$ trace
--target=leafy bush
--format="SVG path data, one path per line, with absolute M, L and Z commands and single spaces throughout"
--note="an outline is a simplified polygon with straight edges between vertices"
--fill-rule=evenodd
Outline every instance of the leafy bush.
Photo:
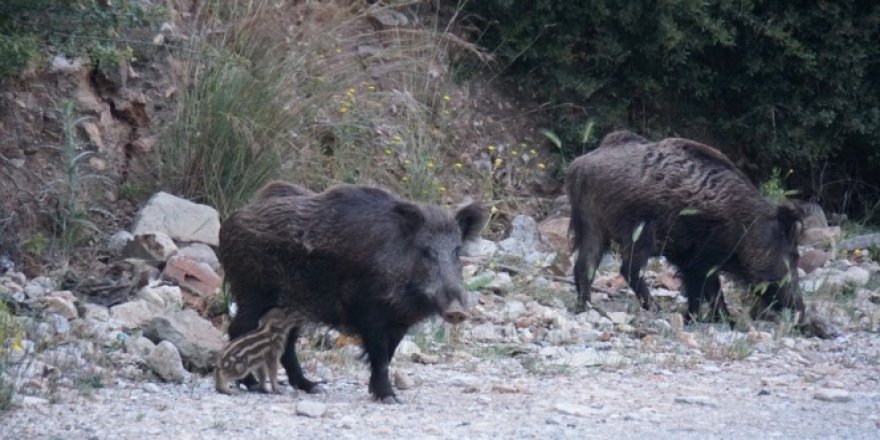
M 0 4 L 0 80 L 15 75 L 41 57 L 52 54 L 63 54 L 72 56 L 87 55 L 96 63 L 112 61 L 132 52 L 130 44 L 138 44 L 131 36 L 132 31 L 164 15 L 164 9 L 146 1 L 52 0 L 2 0 Z M 150 45 L 149 40 L 142 44 Z
M 880 142 L 880 41 L 880 4 L 856 0 L 814 0 L 798 3 L 735 0 L 723 2 L 679 1 L 631 1 L 588 0 L 583 2 L 490 0 L 468 3 L 469 11 L 484 19 L 480 43 L 494 50 L 509 74 L 541 98 L 554 102 L 555 129 L 570 147 L 569 157 L 581 153 L 576 131 L 588 120 L 596 120 L 598 134 L 626 126 L 654 138 L 672 135 L 701 139 L 726 150 L 748 173 L 765 178 L 773 168 L 795 169 L 787 184 L 822 199 L 833 208 L 859 213 L 880 200 Z

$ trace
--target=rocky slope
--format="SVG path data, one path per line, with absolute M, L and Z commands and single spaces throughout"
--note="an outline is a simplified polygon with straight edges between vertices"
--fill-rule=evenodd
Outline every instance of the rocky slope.
M 286 388 L 282 396 L 247 393 L 232 397 L 216 393 L 207 370 L 224 343 L 223 332 L 208 321 L 224 326 L 225 301 L 218 288 L 221 271 L 209 246 L 214 237 L 211 209 L 159 194 L 140 213 L 131 234 L 123 231 L 113 236 L 120 272 L 89 280 L 27 279 L 13 268 L 0 277 L 0 291 L 15 313 L 4 321 L 9 337 L 0 384 L 15 391 L 11 409 L 1 416 L 0 438 L 139 438 L 146 436 L 182 438 L 266 438 L 491 437 L 566 438 L 672 436 L 688 438 L 821 437 L 874 438 L 880 433 L 880 375 L 880 266 L 862 249 L 843 250 L 835 229 L 816 224 L 810 234 L 827 238 L 802 249 L 802 281 L 811 313 L 828 321 L 841 335 L 826 340 L 798 335 L 787 322 L 740 322 L 735 331 L 725 324 L 700 324 L 683 327 L 678 311 L 683 302 L 674 273 L 662 260 L 653 261 L 647 274 L 663 313 L 642 312 L 618 276 L 615 256 L 606 257 L 594 287 L 597 309 L 573 316 L 566 307 L 575 294 L 566 277 L 565 218 L 538 223 L 527 217 L 517 217 L 507 238 L 496 242 L 484 240 L 467 249 L 464 270 L 473 319 L 453 328 L 436 319 L 417 326 L 401 344 L 391 368 L 404 405 L 387 406 L 372 402 L 366 388 L 368 369 L 357 359 L 361 351 L 350 337 L 318 328 L 300 342 L 307 375 L 324 381 L 325 394 L 308 395 Z M 171 222 L 186 208 L 206 216 L 192 224 Z M 734 306 L 744 302 L 735 283 L 725 286 Z M 141 225 L 163 225 L 163 231 L 143 232 Z

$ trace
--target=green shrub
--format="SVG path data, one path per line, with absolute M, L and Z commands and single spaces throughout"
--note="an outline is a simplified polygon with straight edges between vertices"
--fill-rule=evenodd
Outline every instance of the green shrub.
M 765 178 L 774 168 L 795 169 L 789 182 L 808 196 L 818 196 L 833 208 L 860 212 L 880 200 L 880 142 L 880 81 L 880 4 L 855 0 L 813 0 L 803 3 L 756 1 L 630 1 L 589 0 L 580 2 L 505 0 L 488 0 L 467 3 L 468 10 L 483 19 L 480 43 L 496 53 L 507 73 L 542 100 L 549 100 L 558 133 L 570 157 L 585 151 L 577 141 L 579 127 L 588 119 L 596 120 L 598 137 L 612 129 L 629 128 L 651 137 L 684 136 L 707 141 L 721 148 L 745 166 L 746 172 Z
M 53 0 L 2 0 L 0 4 L 0 80 L 15 75 L 41 57 L 57 54 L 72 56 L 87 55 L 99 67 L 108 67 L 107 62 L 116 62 L 131 57 L 132 50 L 130 46 L 135 44 L 152 45 L 150 40 L 140 41 L 133 37 L 133 32 L 164 16 L 166 11 L 162 7 L 143 1 Z

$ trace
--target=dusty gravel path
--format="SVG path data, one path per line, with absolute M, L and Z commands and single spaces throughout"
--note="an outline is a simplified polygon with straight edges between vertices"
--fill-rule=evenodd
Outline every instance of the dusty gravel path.
M 216 393 L 209 378 L 197 378 L 185 385 L 121 382 L 88 396 L 57 404 L 39 404 L 15 410 L 0 418 L 0 438 L 43 439 L 132 439 L 155 438 L 185 439 L 286 438 L 321 439 L 420 438 L 745 438 L 880 438 L 880 335 L 860 332 L 834 341 L 817 341 L 763 354 L 758 352 L 740 361 L 714 361 L 687 355 L 670 364 L 638 361 L 618 366 L 564 368 L 560 371 L 537 373 L 510 357 L 447 356 L 435 366 L 395 360 L 395 368 L 410 374 L 419 384 L 399 394 L 405 404 L 389 406 L 371 402 L 366 391 L 367 369 L 351 361 L 329 366 L 334 374 L 323 395 L 310 396 L 288 392 L 280 396 L 253 394 L 227 396 Z M 304 399 L 326 405 L 323 416 L 315 418 L 297 415 L 297 404 Z M 640 349 L 623 352 L 629 360 L 643 359 Z M 843 401 L 823 401 L 816 398 L 827 389 L 837 389 L 827 397 Z

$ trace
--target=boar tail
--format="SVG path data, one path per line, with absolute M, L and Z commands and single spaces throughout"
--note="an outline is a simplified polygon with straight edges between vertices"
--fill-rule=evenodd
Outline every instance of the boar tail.
M 568 234 L 571 239 L 572 253 L 578 248 L 584 229 L 584 220 L 582 214 L 582 199 L 585 192 L 581 180 L 582 173 L 574 167 L 569 170 L 566 182 L 566 191 L 568 195 L 571 211 Z

